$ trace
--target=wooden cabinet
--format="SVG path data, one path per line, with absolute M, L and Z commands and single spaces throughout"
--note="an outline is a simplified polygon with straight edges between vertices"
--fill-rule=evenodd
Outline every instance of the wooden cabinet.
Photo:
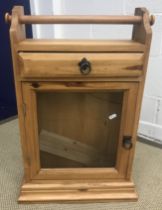
M 24 164 L 24 178 L 19 198 L 19 202 L 64 201 L 94 201 L 117 200 L 137 200 L 137 195 L 131 177 L 132 165 L 135 147 L 138 121 L 150 47 L 151 37 L 151 29 L 150 25 L 154 18 L 149 17 L 147 10 L 138 8 L 135 12 L 135 16 L 121 16 L 81 17 L 77 16 L 57 17 L 46 17 L 24 16 L 22 7 L 13 7 L 12 16 L 6 15 L 7 19 L 11 21 L 10 35 L 14 69 L 21 139 Z M 59 40 L 35 40 L 26 38 L 24 26 L 25 23 L 64 23 L 111 23 L 134 24 L 132 40 L 117 41 Z

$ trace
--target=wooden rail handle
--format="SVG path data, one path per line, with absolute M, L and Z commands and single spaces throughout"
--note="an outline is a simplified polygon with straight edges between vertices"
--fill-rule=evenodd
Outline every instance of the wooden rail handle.
M 22 24 L 140 24 L 142 21 L 142 17 L 140 16 L 62 16 L 58 15 L 52 16 L 43 16 L 39 15 L 35 16 L 21 15 L 23 16 L 19 16 L 19 22 Z M 7 23 L 12 21 L 12 16 L 7 13 L 5 15 L 5 20 Z M 155 18 L 152 14 L 150 17 L 150 25 L 153 25 L 155 21 Z

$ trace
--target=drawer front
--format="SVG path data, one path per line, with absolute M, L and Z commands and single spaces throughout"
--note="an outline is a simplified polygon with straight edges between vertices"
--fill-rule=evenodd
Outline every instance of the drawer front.
M 19 64 L 20 76 L 24 78 L 63 78 L 70 77 L 72 78 L 83 77 L 137 77 L 142 75 L 143 63 L 143 53 L 38 53 L 32 52 L 34 53 L 28 53 L 22 52 L 18 54 L 19 58 Z M 84 68 L 81 64 L 88 61 L 90 67 L 90 71 L 86 72 L 82 71 L 82 67 Z M 83 61 L 82 63 L 79 62 Z M 80 63 L 80 67 L 79 64 Z

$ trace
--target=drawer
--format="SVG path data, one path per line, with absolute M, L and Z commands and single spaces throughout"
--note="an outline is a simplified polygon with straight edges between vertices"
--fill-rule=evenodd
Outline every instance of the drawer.
M 70 77 L 72 78 L 85 77 L 138 77 L 142 75 L 143 63 L 143 53 L 54 53 L 28 52 L 20 52 L 18 56 L 19 56 L 19 66 L 20 76 L 23 78 L 65 78 Z

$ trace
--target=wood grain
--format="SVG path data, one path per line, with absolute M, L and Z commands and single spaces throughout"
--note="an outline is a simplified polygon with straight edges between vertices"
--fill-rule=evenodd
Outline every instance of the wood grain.
M 132 182 L 122 181 L 118 182 L 110 181 L 112 182 L 106 181 L 93 181 L 89 180 L 88 183 L 83 180 L 82 180 L 77 183 L 72 181 L 66 181 L 58 183 L 53 183 L 53 181 L 49 181 L 48 184 L 47 184 L 43 182 L 26 184 L 22 185 L 22 190 L 18 201 L 21 203 L 22 202 L 52 202 L 88 202 L 99 202 L 114 201 L 112 200 L 119 201 L 136 201 L 137 199 L 137 195 L 134 189 L 134 186 Z
M 80 15 L 57 15 L 53 16 L 31 15 L 21 15 L 19 18 L 19 22 L 22 24 L 140 24 L 142 20 L 141 16 L 127 16 L 129 15 L 121 16 L 112 16 L 102 15 L 98 16 L 92 15 L 94 16 Z M 8 20 L 11 21 L 12 19 L 12 17 L 8 17 Z
M 41 151 L 44 151 L 53 155 L 56 155 L 60 157 L 63 157 L 69 160 L 69 159 L 80 163 L 86 166 L 90 165 L 99 164 L 102 159 L 102 152 L 101 154 L 96 150 L 92 147 L 72 139 L 56 134 L 53 132 L 49 132 L 45 130 L 42 130 L 40 134 L 40 143 L 39 141 Z
M 149 56 L 151 43 L 152 37 L 152 30 L 150 25 L 148 21 L 149 17 L 149 13 L 147 9 L 145 8 L 137 8 L 135 11 L 135 15 L 136 15 L 140 14 L 143 18 L 143 21 L 140 27 L 134 27 L 133 33 L 133 37 L 135 40 L 139 40 L 141 43 L 145 43 L 144 63 L 143 69 L 144 73 L 144 77 L 142 81 L 139 84 L 137 96 L 137 100 L 135 114 L 134 125 L 132 133 L 133 133 L 132 138 L 133 136 L 133 140 L 134 146 L 136 143 L 137 135 L 137 131 L 139 122 L 141 106 L 142 102 L 144 88 L 146 76 L 147 69 Z M 131 179 L 130 178 L 132 173 L 132 169 L 133 159 L 135 151 L 135 147 L 134 147 L 131 152 L 129 156 L 129 161 L 127 171 L 127 178 Z M 141 34 L 141 38 L 139 35 L 137 34 Z
M 33 51 L 50 52 L 48 51 L 54 52 L 58 51 L 59 52 L 74 52 L 72 51 L 79 52 L 144 52 L 145 46 L 145 45 L 136 41 L 132 40 L 62 40 L 64 39 L 59 40 L 55 40 L 35 39 L 26 39 L 20 42 L 19 42 L 16 48 L 17 52 L 22 51 L 29 52 Z
M 37 78 L 42 77 L 47 78 L 56 77 L 75 77 L 73 78 L 80 77 L 137 77 L 142 75 L 143 61 L 143 54 L 137 53 L 130 54 L 126 53 L 116 53 L 118 54 L 110 53 L 99 53 L 101 54 L 94 53 L 88 54 L 90 53 L 79 54 L 81 53 L 67 53 L 69 54 L 63 53 L 19 53 L 20 66 L 21 70 L 21 76 L 25 78 Z M 87 75 L 83 75 L 80 70 L 78 63 L 85 57 L 91 64 L 91 72 Z
M 18 62 L 15 47 L 17 43 L 25 39 L 25 30 L 24 26 L 18 24 L 18 16 L 25 13 L 23 7 L 14 7 L 12 11 L 12 20 L 10 30 L 10 39 L 12 56 L 14 73 L 14 78 L 16 94 L 17 101 L 18 115 L 19 120 L 20 136 L 21 146 L 23 159 L 24 173 L 24 178 L 27 182 L 28 181 L 31 179 L 30 172 L 30 154 L 27 142 L 26 141 L 26 132 L 25 125 L 24 120 L 25 122 L 24 109 L 24 105 L 23 98 L 22 87 L 21 82 L 17 81 L 17 72 L 19 72 Z

